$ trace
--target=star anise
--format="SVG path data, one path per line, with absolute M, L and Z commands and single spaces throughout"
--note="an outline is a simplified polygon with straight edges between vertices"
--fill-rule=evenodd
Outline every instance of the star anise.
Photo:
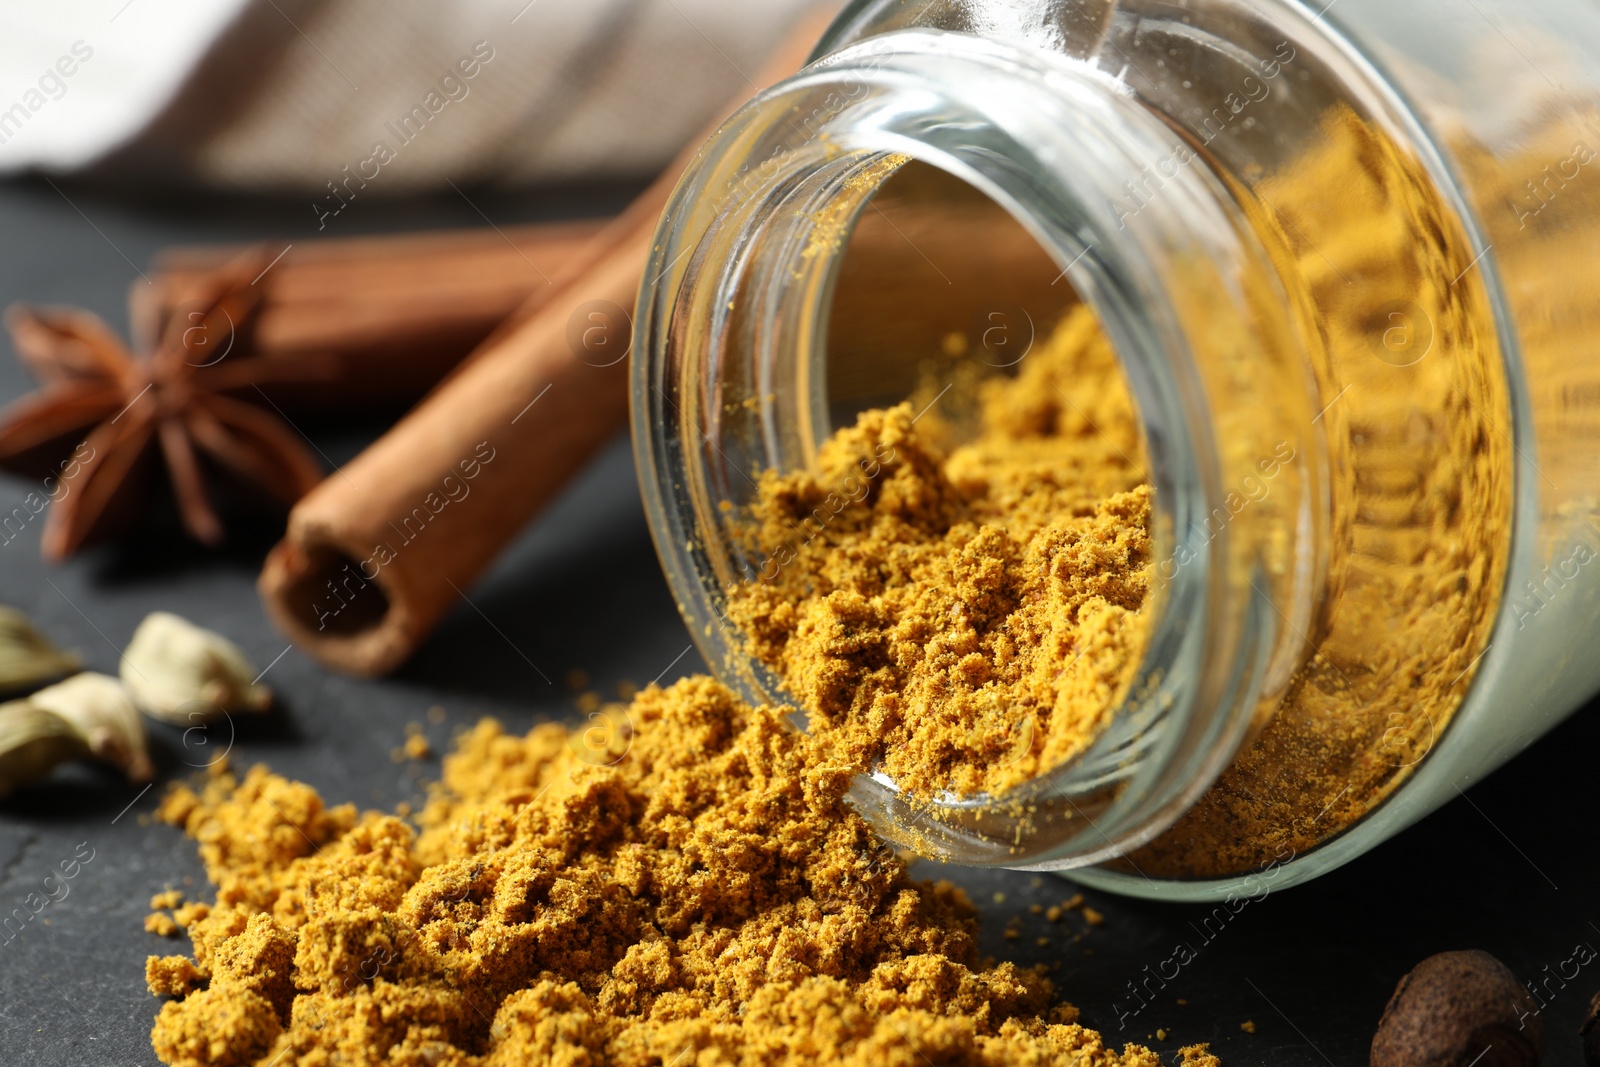
M 322 479 L 322 466 L 295 431 L 275 414 L 234 394 L 259 393 L 258 383 L 284 376 L 278 361 L 250 357 L 241 342 L 262 295 L 254 283 L 268 261 L 254 250 L 215 272 L 200 292 L 162 320 L 135 324 L 137 359 L 97 315 L 76 309 L 11 306 L 6 318 L 17 352 L 43 387 L 0 412 L 0 468 L 40 479 L 50 506 L 42 538 L 43 556 L 56 561 L 118 532 L 149 503 L 153 478 L 163 466 L 185 531 L 209 546 L 223 541 L 224 529 L 208 487 L 208 475 L 219 476 L 246 493 L 287 508 Z

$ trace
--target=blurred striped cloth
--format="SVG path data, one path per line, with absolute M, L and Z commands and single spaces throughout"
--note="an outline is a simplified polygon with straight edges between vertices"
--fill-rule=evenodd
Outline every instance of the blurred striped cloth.
M 84 172 L 114 180 L 178 181 L 231 189 L 322 192 L 352 174 L 396 193 L 459 183 L 528 184 L 651 174 L 667 161 L 756 71 L 765 55 L 812 0 L 37 0 L 0 4 L 0 172 Z

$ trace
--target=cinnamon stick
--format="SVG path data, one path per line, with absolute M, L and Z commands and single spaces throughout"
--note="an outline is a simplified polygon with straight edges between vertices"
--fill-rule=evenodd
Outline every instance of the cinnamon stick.
M 225 361 L 270 361 L 273 367 L 255 374 L 268 401 L 290 416 L 349 413 L 353 406 L 387 411 L 413 404 L 477 347 L 513 312 L 542 293 L 551 294 L 606 223 L 596 220 L 504 228 L 290 243 L 254 283 L 262 292 L 256 312 L 231 335 L 208 340 Z M 160 324 L 185 316 L 188 305 L 245 247 L 208 246 L 170 248 L 157 255 L 149 283 L 132 285 L 128 299 L 136 336 L 149 335 Z M 240 397 L 260 404 L 263 398 L 250 388 Z M 268 244 L 263 259 L 270 260 L 277 249 Z
M 407 657 L 514 536 L 626 420 L 627 360 L 610 356 L 626 352 L 628 323 L 611 309 L 632 309 L 659 215 L 679 175 L 700 145 L 698 138 L 651 188 L 571 260 L 571 274 L 547 293 L 538 293 L 391 432 L 302 500 L 291 513 L 285 539 L 270 553 L 258 584 L 270 616 L 297 645 L 332 668 L 373 676 L 392 670 Z M 759 80 L 768 85 L 800 68 L 829 19 L 820 11 L 800 22 L 767 64 Z M 571 339 L 574 316 L 583 344 Z

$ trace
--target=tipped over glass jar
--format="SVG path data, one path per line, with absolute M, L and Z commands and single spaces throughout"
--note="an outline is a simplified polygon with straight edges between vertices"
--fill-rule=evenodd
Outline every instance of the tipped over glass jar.
M 647 511 L 673 591 L 714 671 L 750 699 L 836 720 L 855 701 L 857 738 L 882 737 L 857 782 L 854 801 L 898 844 L 960 863 L 1073 872 L 1077 879 L 1122 893 L 1195 900 L 1283 887 L 1333 869 L 1418 820 L 1531 743 L 1600 687 L 1600 659 L 1586 645 L 1600 614 L 1600 364 L 1588 351 L 1600 321 L 1600 275 L 1588 268 L 1600 232 L 1600 9 L 1575 0 L 1474 0 L 1460 11 L 1368 0 L 858 0 L 834 24 L 811 65 L 746 105 L 698 157 L 665 213 L 640 301 L 633 373 L 634 434 Z M 1000 606 L 963 601 L 958 574 L 944 612 L 901 618 L 905 555 L 878 542 L 846 542 L 866 510 L 924 505 L 877 484 L 910 467 L 907 442 L 944 493 L 966 493 L 934 532 L 978 562 L 1008 559 L 1059 578 L 1064 543 L 1121 562 L 1124 592 L 1078 600 L 1068 614 L 1127 598 L 1119 618 L 1138 618 L 1121 676 L 1100 679 L 1098 712 L 1077 744 L 1050 749 L 1072 671 L 1100 644 L 1078 613 L 1043 682 L 1009 690 L 996 677 L 1043 632 L 1017 622 L 1043 578 Z M 1098 514 L 1092 500 L 1042 554 L 1020 548 L 999 481 L 973 479 L 988 444 L 979 439 L 1016 409 L 1045 428 L 1016 429 L 1007 438 L 1104 437 L 1144 488 L 1140 544 L 1084 549 L 1082 524 Z M 1025 778 L 1000 788 L 911 789 L 903 777 L 919 726 L 955 688 L 992 701 L 965 751 L 981 765 L 969 785 L 1025 755 Z M 861 686 L 961 637 L 965 676 L 863 703 Z M 1029 368 L 1087 322 L 1113 356 L 1118 382 L 1078 361 L 1046 372 Z M 836 553 L 802 566 L 803 612 L 770 595 L 751 600 L 816 543 Z M 811 670 L 757 649 L 763 626 L 836 658 Z M 1036 455 L 1031 475 L 1070 495 L 1084 471 Z M 841 449 L 884 446 L 833 491 L 814 473 L 837 470 Z M 789 506 L 793 536 L 772 537 L 773 506 Z M 1093 417 L 1126 413 L 1127 436 Z M 995 716 L 1029 728 L 993 735 Z

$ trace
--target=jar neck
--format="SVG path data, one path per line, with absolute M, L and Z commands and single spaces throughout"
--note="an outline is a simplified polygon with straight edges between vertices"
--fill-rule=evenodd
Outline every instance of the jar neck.
M 714 670 L 752 701 L 782 703 L 776 681 L 747 659 L 724 616 L 725 590 L 748 577 L 750 566 L 721 502 L 748 498 L 752 469 L 805 467 L 830 431 L 826 372 L 827 318 L 849 230 L 884 182 L 911 159 L 959 177 L 1000 205 L 1040 243 L 1099 319 L 1116 350 L 1141 416 L 1154 498 L 1155 620 L 1144 661 L 1109 727 L 1084 756 L 1018 790 L 1003 810 L 978 799 L 939 806 L 936 819 L 881 780 L 861 779 L 854 799 L 887 837 L 958 862 L 1016 867 L 1077 867 L 1121 856 L 1169 826 L 1221 773 L 1298 666 L 1306 646 L 1327 527 L 1316 397 L 1290 295 L 1251 222 L 1214 166 L 1105 73 L 1063 56 L 962 35 L 907 29 L 841 50 L 755 100 L 718 132 L 680 184 L 659 232 L 640 304 L 633 415 L 641 478 L 658 550 L 688 622 Z M 1270 492 L 1252 492 L 1271 468 Z

